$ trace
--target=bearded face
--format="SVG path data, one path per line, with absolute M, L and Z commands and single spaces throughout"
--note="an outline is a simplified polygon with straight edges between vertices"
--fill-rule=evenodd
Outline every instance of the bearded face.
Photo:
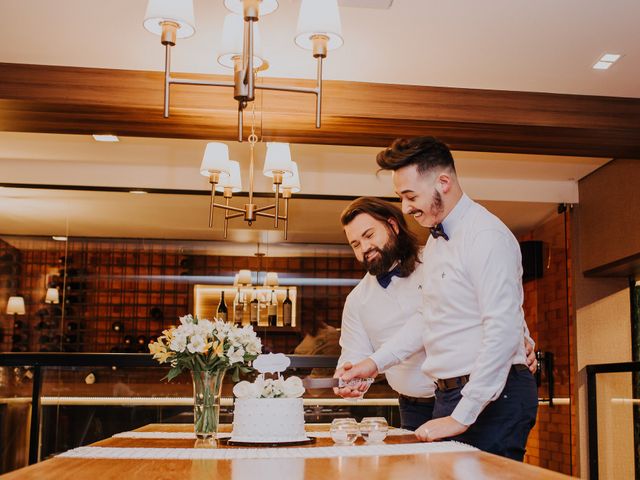
M 390 270 L 393 265 L 397 262 L 400 257 L 398 250 L 398 243 L 395 233 L 388 229 L 389 234 L 387 243 L 380 248 L 372 245 L 364 254 L 362 262 L 367 271 L 372 275 L 376 276 L 385 273 Z

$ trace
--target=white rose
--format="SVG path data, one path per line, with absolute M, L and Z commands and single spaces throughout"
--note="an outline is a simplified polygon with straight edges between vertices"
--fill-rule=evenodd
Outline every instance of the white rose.
M 180 321 L 182 325 L 192 324 L 194 320 L 193 316 L 190 314 L 187 315 L 179 317 L 179 321 Z
M 284 394 L 287 398 L 296 398 L 302 396 L 305 391 L 305 389 L 300 378 L 295 376 L 291 376 L 285 380 L 283 388 Z
M 233 390 L 234 396 L 240 399 L 251 398 L 255 398 L 255 390 L 252 384 L 246 381 L 241 381 L 234 386 Z

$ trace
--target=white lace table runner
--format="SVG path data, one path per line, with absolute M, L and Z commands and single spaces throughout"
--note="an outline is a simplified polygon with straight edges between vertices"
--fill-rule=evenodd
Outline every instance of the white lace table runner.
M 113 438 L 151 439 L 196 439 L 195 432 L 148 432 L 128 431 L 113 435 Z M 409 430 L 397 428 L 388 430 L 388 436 L 397 436 L 409 434 L 413 434 L 413 432 Z M 330 431 L 317 431 L 315 432 L 307 432 L 309 436 L 312 436 L 318 438 L 331 438 Z M 227 432 L 218 433 L 218 438 L 227 438 L 231 436 L 231 434 Z
M 74 449 L 59 455 L 60 458 L 124 459 L 175 460 L 217 459 L 259 459 L 282 458 L 319 458 L 410 455 L 432 453 L 463 452 L 470 452 L 478 450 L 473 447 L 458 442 L 448 441 L 447 442 L 369 445 L 337 446 L 309 448 L 212 448 L 208 449 L 186 448 L 132 448 L 98 447 L 85 446 Z

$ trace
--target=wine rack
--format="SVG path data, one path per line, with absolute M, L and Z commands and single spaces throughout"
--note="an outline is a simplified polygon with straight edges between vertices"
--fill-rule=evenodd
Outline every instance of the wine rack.
M 266 258 L 221 256 L 213 254 L 184 254 L 175 243 L 152 240 L 72 238 L 67 243 L 36 237 L 17 237 L 19 250 L 0 239 L 0 256 L 9 251 L 16 253 L 15 261 L 20 269 L 19 275 L 12 281 L 12 289 L 20 282 L 20 292 L 25 298 L 28 314 L 19 318 L 25 323 L 26 347 L 29 351 L 148 352 L 147 341 L 161 335 L 163 329 L 178 322 L 178 317 L 194 310 L 193 294 L 194 276 L 201 282 L 201 276 L 233 276 L 240 268 L 255 271 L 276 271 L 287 275 L 308 278 L 360 278 L 364 272 L 352 257 L 286 257 Z M 304 335 L 306 327 L 314 322 L 323 322 L 339 328 L 344 301 L 352 286 L 303 285 L 296 286 L 296 322 L 294 327 L 258 327 L 258 331 L 267 351 L 291 353 Z M 12 350 L 13 320 L 2 311 L 4 341 L 0 339 L 3 351 Z M 59 288 L 61 304 L 44 304 L 45 291 L 50 286 Z M 0 278 L 3 302 L 16 292 L 5 289 L 10 276 L 2 274 Z M 232 309 L 233 295 L 227 297 L 227 306 Z M 236 291 L 230 284 L 227 289 Z

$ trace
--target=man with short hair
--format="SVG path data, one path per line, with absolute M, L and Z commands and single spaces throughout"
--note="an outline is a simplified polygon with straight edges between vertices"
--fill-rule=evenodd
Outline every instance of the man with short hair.
M 525 347 L 521 341 L 524 324 L 521 256 L 517 239 L 499 219 L 464 194 L 458 180 L 452 155 L 445 144 L 432 137 L 420 137 L 407 140 L 399 139 L 377 156 L 377 163 L 383 170 L 392 170 L 394 188 L 401 199 L 403 212 L 412 215 L 420 225 L 432 229 L 424 251 L 424 322 L 413 319 L 372 355 L 355 365 L 345 364 L 341 372 L 343 380 L 370 377 L 400 362 L 422 348 L 427 352 L 422 370 L 437 382 L 434 418 L 415 430 L 418 438 L 428 441 L 451 438 L 473 445 L 483 450 L 522 461 L 529 432 L 535 423 L 537 411 L 537 392 L 535 380 L 527 368 Z M 366 388 L 361 385 L 355 389 L 346 387 L 338 391 L 342 396 L 355 396 Z

